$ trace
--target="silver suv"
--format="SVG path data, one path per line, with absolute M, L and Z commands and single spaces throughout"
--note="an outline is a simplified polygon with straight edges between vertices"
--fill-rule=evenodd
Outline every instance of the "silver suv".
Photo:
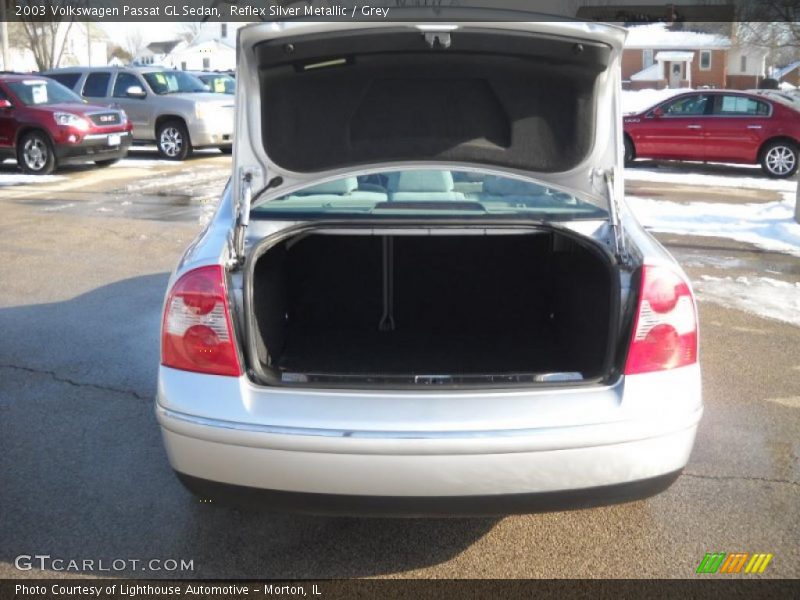
M 161 67 L 70 67 L 49 71 L 43 74 L 55 80 L 95 103 L 106 103 L 125 110 L 133 125 L 134 141 L 140 143 L 156 143 L 160 154 L 169 160 L 184 160 L 196 148 L 217 147 L 225 154 L 232 152 L 234 103 L 232 97 L 211 93 L 203 82 L 191 74 Z

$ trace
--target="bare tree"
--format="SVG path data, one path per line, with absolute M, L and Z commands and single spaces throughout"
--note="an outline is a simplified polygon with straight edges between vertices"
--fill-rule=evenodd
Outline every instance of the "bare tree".
M 123 43 L 121 45 L 130 57 L 135 57 L 144 46 L 143 36 L 140 28 L 136 27 L 132 27 L 127 33 Z
M 45 20 L 40 17 L 20 17 L 23 33 L 26 41 L 31 49 L 39 69 L 44 70 L 51 69 L 58 66 L 63 55 L 68 37 L 74 23 L 74 19 L 64 20 Z M 41 0 L 41 4 L 45 7 L 47 15 L 59 14 L 60 9 L 69 4 L 76 4 L 75 0 Z
M 202 30 L 203 23 L 199 21 L 194 22 L 188 22 L 181 24 L 181 36 L 184 40 L 188 42 L 192 42 Z
M 741 24 L 739 33 L 747 43 L 767 48 L 775 48 L 788 46 L 800 49 L 800 0 L 752 0 L 741 3 L 737 20 Z

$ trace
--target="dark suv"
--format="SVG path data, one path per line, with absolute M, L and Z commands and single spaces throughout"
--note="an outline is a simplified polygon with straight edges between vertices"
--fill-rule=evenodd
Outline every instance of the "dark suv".
M 50 79 L 34 75 L 0 74 L 0 158 L 15 157 L 23 172 L 46 175 L 65 163 L 92 161 L 101 166 L 111 165 L 126 155 L 132 140 L 131 131 L 132 127 L 124 111 L 88 104 L 66 87 Z

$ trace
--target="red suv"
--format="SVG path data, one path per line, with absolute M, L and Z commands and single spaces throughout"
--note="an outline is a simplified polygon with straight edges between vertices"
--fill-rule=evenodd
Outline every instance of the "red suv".
M 77 95 L 64 86 L 52 80 L 33 75 L 0 74 L 0 159 L 14 156 L 23 172 L 35 174 L 50 174 L 57 166 L 72 162 L 93 161 L 102 167 L 112 164 L 126 155 L 132 139 L 131 132 L 132 126 L 123 111 L 87 104 Z
M 624 119 L 625 162 L 630 165 L 635 158 L 669 159 L 716 162 L 761 164 L 763 170 L 768 176 L 783 178 L 792 176 L 798 168 L 798 145 L 800 141 L 800 113 L 787 104 L 768 97 L 739 92 L 702 90 L 678 95 L 638 114 L 627 114 Z

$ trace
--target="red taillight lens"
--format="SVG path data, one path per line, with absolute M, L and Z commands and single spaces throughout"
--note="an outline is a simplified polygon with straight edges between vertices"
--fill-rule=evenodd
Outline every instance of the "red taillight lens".
M 162 328 L 162 365 L 172 368 L 209 374 L 232 376 L 241 376 L 241 368 L 234 343 L 229 310 L 221 266 L 215 265 L 196 269 L 182 276 L 175 284 L 169 294 L 166 304 Z
M 633 336 L 624 372 L 628 375 L 670 369 L 695 363 L 697 359 L 697 324 L 694 301 L 688 285 L 677 273 L 666 267 L 646 266 L 642 270 L 642 291 L 640 296 Z

